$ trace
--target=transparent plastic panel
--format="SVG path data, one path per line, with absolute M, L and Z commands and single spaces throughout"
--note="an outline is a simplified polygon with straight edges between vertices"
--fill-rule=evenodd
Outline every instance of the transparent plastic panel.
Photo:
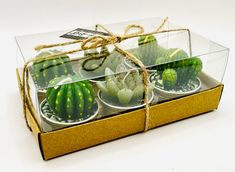
M 82 123 L 109 117 L 141 108 L 144 108 L 144 90 L 143 71 L 131 61 L 116 50 L 114 45 L 109 45 L 99 48 L 77 52 L 72 54 L 61 55 L 49 60 L 45 60 L 32 63 L 29 69 L 31 78 L 29 82 L 33 103 L 38 113 L 37 117 L 41 124 L 42 130 L 46 132 L 55 130 L 73 125 L 78 125 Z M 229 49 L 194 33 L 185 31 L 168 32 L 132 38 L 125 40 L 118 44 L 122 49 L 132 54 L 140 60 L 145 66 L 149 75 L 148 80 L 148 103 L 152 106 L 159 103 L 213 88 L 221 84 L 227 63 Z M 71 40 L 59 37 L 70 30 L 26 36 L 21 36 L 16 38 L 20 51 L 22 55 L 18 61 L 26 61 L 33 57 L 45 56 L 80 48 L 78 44 L 49 48 L 42 50 L 38 52 L 33 49 L 37 45 L 71 41 Z M 108 25 L 104 25 L 110 30 L 118 35 L 122 35 L 125 27 L 130 24 L 138 24 L 144 27 L 146 32 L 154 31 L 161 24 L 162 20 L 157 18 L 138 21 L 134 21 Z M 164 30 L 181 28 L 169 22 L 162 28 Z M 88 29 L 95 29 L 95 27 L 88 27 Z M 22 65 L 18 67 L 21 69 Z

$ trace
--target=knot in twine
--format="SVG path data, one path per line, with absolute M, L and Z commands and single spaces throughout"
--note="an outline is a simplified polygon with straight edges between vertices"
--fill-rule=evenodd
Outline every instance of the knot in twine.
M 148 73 L 144 64 L 136 57 L 131 53 L 127 52 L 127 51 L 122 49 L 117 43 L 119 43 L 127 39 L 142 36 L 146 36 L 152 34 L 180 31 L 187 31 L 189 36 L 189 51 L 191 56 L 191 38 L 189 29 L 180 29 L 162 30 L 163 26 L 164 26 L 168 19 L 169 18 L 165 18 L 155 31 L 147 33 L 144 33 L 144 28 L 139 25 L 133 24 L 126 27 L 122 36 L 114 34 L 114 33 L 103 26 L 99 24 L 95 25 L 96 29 L 100 28 L 107 32 L 110 36 L 101 36 L 97 35 L 86 39 L 66 42 L 46 45 L 39 45 L 34 48 L 38 51 L 46 48 L 50 48 L 59 46 L 63 46 L 80 43 L 80 48 L 64 52 L 61 52 L 50 55 L 38 57 L 35 57 L 26 62 L 23 69 L 23 75 L 22 79 L 23 81 L 22 85 L 23 97 L 23 109 L 27 126 L 31 131 L 31 128 L 28 123 L 26 116 L 26 108 L 28 108 L 37 123 L 36 117 L 35 110 L 33 106 L 32 101 L 30 94 L 30 87 L 28 81 L 29 77 L 28 72 L 29 64 L 41 61 L 53 59 L 57 58 L 62 55 L 72 54 L 81 51 L 102 47 L 108 45 L 113 44 L 115 48 L 118 52 L 141 68 L 143 72 L 144 94 L 145 112 L 145 116 L 144 131 L 147 131 L 149 129 L 150 117 L 149 110 L 148 95 L 149 91 L 148 86 L 149 85 L 148 80 Z M 135 29 L 135 32 L 131 32 L 131 31 Z M 84 57 L 85 60 L 88 57 Z

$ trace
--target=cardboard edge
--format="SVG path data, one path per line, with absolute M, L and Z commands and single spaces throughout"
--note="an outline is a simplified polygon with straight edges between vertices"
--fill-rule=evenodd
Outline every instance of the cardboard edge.
M 38 141 L 39 148 L 41 153 L 41 155 L 44 161 L 45 160 L 46 162 L 47 159 L 45 157 L 42 145 L 41 137 L 42 135 L 41 134 L 43 133 L 38 133 L 37 137 Z
M 218 104 L 219 105 L 220 102 L 223 94 L 224 88 L 224 84 L 219 85 L 222 86 L 221 92 L 220 95 Z M 217 109 L 218 107 L 217 105 Z

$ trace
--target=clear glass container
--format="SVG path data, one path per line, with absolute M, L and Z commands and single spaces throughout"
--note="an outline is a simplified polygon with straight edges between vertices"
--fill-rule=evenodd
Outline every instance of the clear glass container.
M 144 96 L 143 71 L 115 49 L 113 44 L 102 47 L 78 52 L 61 56 L 57 56 L 53 59 L 32 63 L 29 68 L 30 77 L 29 78 L 30 94 L 37 113 L 36 119 L 41 126 L 42 131 L 47 132 L 104 118 L 145 107 Z M 221 84 L 222 82 L 228 58 L 229 49 L 194 33 L 186 30 L 170 32 L 161 33 L 127 39 L 117 44 L 123 49 L 136 56 L 145 65 L 148 72 L 148 86 L 149 90 L 148 97 L 148 102 L 152 107 L 156 104 L 196 93 L 213 88 Z M 43 56 L 51 55 L 55 53 L 64 52 L 80 48 L 80 43 L 63 46 L 58 46 L 37 51 L 33 50 L 35 46 L 43 44 L 51 44 L 72 41 L 60 36 L 72 30 L 58 31 L 31 35 L 17 36 L 16 40 L 19 50 L 19 54 L 17 58 L 20 75 L 22 75 L 22 70 L 25 63 L 32 58 Z M 154 31 L 161 23 L 163 19 L 157 18 L 103 25 L 117 35 L 123 35 L 124 29 L 128 24 L 137 24 L 143 26 L 146 33 Z M 181 29 L 168 21 L 161 30 Z M 95 30 L 95 26 L 85 28 Z

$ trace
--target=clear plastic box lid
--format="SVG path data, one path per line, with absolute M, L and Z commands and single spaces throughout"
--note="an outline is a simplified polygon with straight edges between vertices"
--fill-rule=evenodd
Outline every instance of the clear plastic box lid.
M 218 81 L 222 81 L 227 62 L 228 54 L 228 48 L 214 42 L 196 34 L 190 31 L 191 39 L 190 41 L 187 31 L 179 31 L 177 32 L 168 32 L 145 36 L 144 38 L 137 37 L 128 39 L 123 41 L 119 44 L 121 48 L 133 54 L 143 62 L 148 71 L 156 70 L 160 70 L 162 66 L 179 61 L 186 60 L 190 57 L 195 57 L 200 58 L 203 64 L 203 70 Z M 75 53 L 59 56 L 54 59 L 45 61 L 41 61 L 31 64 L 30 69 L 30 74 L 36 89 L 45 89 L 50 87 L 54 87 L 58 85 L 85 80 L 103 81 L 105 76 L 117 73 L 124 73 L 132 70 L 136 70 L 137 66 L 128 60 L 116 50 L 114 45 L 109 45 L 99 48 L 77 52 Z M 56 53 L 78 49 L 81 44 L 73 44 L 65 46 L 59 46 L 38 51 L 34 49 L 35 46 L 45 44 L 53 44 L 71 41 L 73 40 L 71 39 L 59 37 L 62 35 L 74 29 L 69 29 L 67 30 L 29 35 L 17 36 L 16 39 L 21 55 L 18 59 L 20 68 L 24 63 L 32 58 L 49 55 Z M 137 24 L 143 26 L 146 33 L 153 31 L 160 25 L 163 20 L 159 18 L 148 19 L 105 25 L 104 26 L 111 31 L 116 35 L 123 35 L 125 27 L 130 24 Z M 161 30 L 177 29 L 181 28 L 168 21 Z M 60 77 L 59 82 L 50 82 L 55 78 Z M 95 30 L 95 26 L 86 28 L 84 29 Z M 167 56 L 171 57 L 163 60 L 159 58 L 163 57 Z M 189 40 L 191 44 L 191 51 L 190 53 Z

